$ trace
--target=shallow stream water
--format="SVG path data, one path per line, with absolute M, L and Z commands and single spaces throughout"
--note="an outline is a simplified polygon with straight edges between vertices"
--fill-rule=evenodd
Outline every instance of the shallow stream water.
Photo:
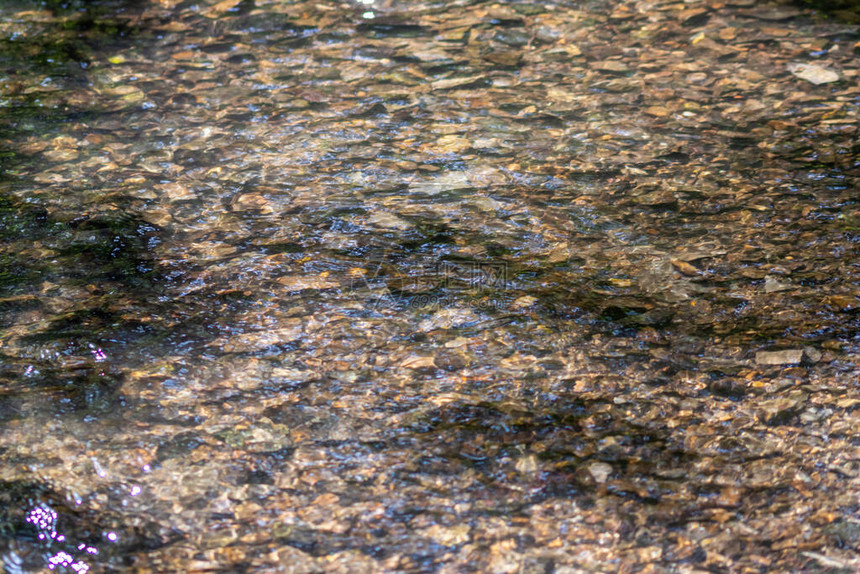
M 858 130 L 860 27 L 807 10 L 752 1 L 430 2 L 228 1 L 20 2 L 0 6 L 0 559 L 8 572 L 158 571 L 535 572 L 853 571 L 860 566 L 860 447 Z

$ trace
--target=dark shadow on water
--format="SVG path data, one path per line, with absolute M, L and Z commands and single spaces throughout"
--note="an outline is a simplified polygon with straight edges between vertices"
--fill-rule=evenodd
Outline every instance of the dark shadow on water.
M 177 539 L 177 533 L 161 531 L 139 519 L 132 519 L 65 497 L 44 482 L 0 481 L 0 563 L 8 568 L 18 567 L 18 571 L 35 571 L 44 568 L 46 559 L 53 568 L 62 565 L 80 571 L 82 567 L 90 568 L 107 560 L 114 559 L 131 567 L 134 553 L 154 550 Z
M 0 110 L 0 313 L 0 329 L 16 328 L 3 333 L 0 361 L 0 420 L 40 413 L 106 416 L 122 403 L 122 372 L 110 364 L 110 356 L 144 340 L 160 341 L 169 335 L 160 318 L 169 313 L 164 293 L 170 281 L 170 273 L 159 264 L 154 254 L 166 233 L 140 216 L 132 198 L 115 194 L 109 202 L 95 203 L 85 197 L 79 181 L 47 194 L 30 174 L 38 174 L 45 159 L 38 144 L 64 133 L 65 125 L 112 113 L 87 100 L 75 99 L 76 90 L 87 89 L 91 83 L 89 62 L 102 51 L 120 52 L 138 36 L 146 33 L 147 22 L 135 18 L 136 13 L 152 3 L 140 0 L 20 0 L 5 10 L 49 10 L 56 17 L 42 21 L 37 33 L 13 35 L 0 41 L 0 68 L 6 76 L 5 101 Z M 39 90 L 39 81 L 48 74 L 57 89 Z
M 26 357 L 4 356 L 0 370 L 0 408 L 4 419 L 29 412 L 26 403 L 37 411 L 107 413 L 122 399 L 117 393 L 122 377 L 109 363 L 103 363 L 107 350 L 147 335 L 150 329 L 147 325 L 122 318 L 131 309 L 141 309 L 151 305 L 147 302 L 160 290 L 162 281 L 149 251 L 151 242 L 157 239 L 158 230 L 131 214 L 114 212 L 65 220 L 53 217 L 43 208 L 24 203 L 8 195 L 0 194 L 0 256 L 4 265 L 0 274 L 0 328 L 29 322 L 28 330 L 17 338 L 17 346 L 52 351 L 47 358 L 44 352 Z

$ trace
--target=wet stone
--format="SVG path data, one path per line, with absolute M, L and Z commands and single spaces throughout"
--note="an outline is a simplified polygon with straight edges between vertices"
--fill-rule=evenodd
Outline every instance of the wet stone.
M 803 399 L 794 397 L 785 397 L 762 401 L 757 411 L 756 416 L 762 423 L 773 426 L 774 425 L 787 424 L 799 413 L 803 406 Z
M 785 350 L 781 351 L 765 351 L 757 352 L 755 358 L 756 363 L 769 366 L 799 364 L 803 358 L 804 351 L 800 350 Z

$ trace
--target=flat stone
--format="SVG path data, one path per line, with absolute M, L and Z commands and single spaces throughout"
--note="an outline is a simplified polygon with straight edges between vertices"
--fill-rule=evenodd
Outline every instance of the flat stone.
M 756 413 L 756 418 L 761 422 L 769 426 L 773 426 L 785 424 L 791 420 L 801 409 L 803 403 L 799 398 L 793 397 L 782 397 L 763 402 Z
M 596 482 L 601 483 L 605 483 L 613 471 L 612 466 L 607 463 L 601 462 L 594 462 L 588 468 L 589 472 Z
M 756 353 L 755 362 L 761 365 L 781 365 L 798 364 L 802 361 L 803 355 L 803 350 L 783 350 L 779 351 L 762 351 Z

